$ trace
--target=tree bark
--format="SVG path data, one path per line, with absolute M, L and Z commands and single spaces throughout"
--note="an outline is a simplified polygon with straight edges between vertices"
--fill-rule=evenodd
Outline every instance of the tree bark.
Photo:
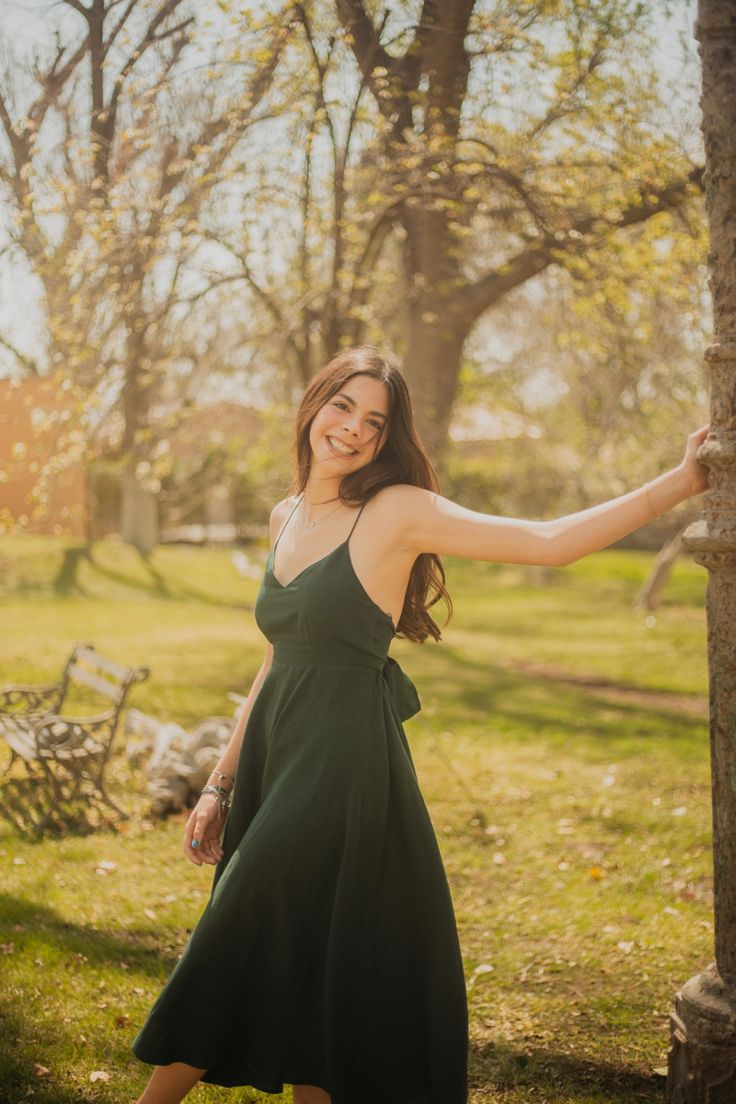
M 705 194 L 710 234 L 710 281 L 714 307 L 715 341 L 705 355 L 711 370 L 711 429 L 698 457 L 709 468 L 709 485 L 703 517 L 686 531 L 684 544 L 709 571 L 707 606 L 713 820 L 715 961 L 678 992 L 671 1020 L 672 1045 L 669 1060 L 668 1097 L 670 1104 L 704 1104 L 736 1100 L 736 784 L 736 464 L 736 168 L 736 0 L 699 0 L 696 29 L 702 65 L 702 125 L 706 154 Z

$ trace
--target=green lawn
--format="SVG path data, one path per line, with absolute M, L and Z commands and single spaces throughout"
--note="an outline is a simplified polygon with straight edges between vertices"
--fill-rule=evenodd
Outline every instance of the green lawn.
M 392 650 L 416 684 L 424 707 L 406 726 L 421 784 L 440 840 L 456 907 L 469 987 L 471 1104 L 624 1104 L 664 1100 L 663 1082 L 652 1071 L 666 1063 L 667 1017 L 675 990 L 712 958 L 712 907 L 704 601 L 707 572 L 683 557 L 654 619 L 632 612 L 631 601 L 652 560 L 649 554 L 611 550 L 554 572 L 548 586 L 537 586 L 524 568 L 446 560 L 447 576 L 456 611 L 440 645 L 395 641 Z M 141 1090 L 147 1070 L 129 1054 L 130 1042 L 208 898 L 211 869 L 193 867 L 181 852 L 182 818 L 154 824 L 147 820 L 140 765 L 119 756 L 113 774 L 119 795 L 136 814 L 123 830 L 33 844 L 0 827 L 2 984 L 0 988 L 0 1104 L 129 1104 Z M 0 598 L 3 613 L 0 682 L 54 680 L 73 642 L 88 641 L 116 659 L 151 666 L 151 678 L 133 691 L 132 705 L 187 726 L 208 713 L 229 712 L 228 690 L 246 692 L 265 647 L 251 615 L 258 581 L 237 576 L 228 551 L 162 547 L 146 562 L 114 540 L 85 548 L 68 539 L 16 537 L 0 546 Z M 280 1097 L 200 1086 L 191 1097 L 202 1102 L 279 1101 Z

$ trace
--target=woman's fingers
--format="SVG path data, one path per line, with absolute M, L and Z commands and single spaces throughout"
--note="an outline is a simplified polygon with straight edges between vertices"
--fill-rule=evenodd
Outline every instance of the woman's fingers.
M 211 817 L 211 812 L 205 809 L 198 804 L 190 817 L 185 830 L 184 851 L 188 858 L 197 865 L 201 865 L 205 858 L 205 849 L 202 844 L 205 831 Z
M 186 825 L 183 849 L 188 858 L 196 865 L 207 863 L 212 864 L 218 862 L 223 856 L 223 852 L 219 842 L 219 815 L 217 805 L 213 804 L 211 809 L 208 803 L 197 804 Z

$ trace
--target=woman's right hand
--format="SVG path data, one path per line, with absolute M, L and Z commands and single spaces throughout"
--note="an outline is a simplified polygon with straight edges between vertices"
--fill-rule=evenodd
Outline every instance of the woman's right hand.
M 201 796 L 197 804 L 192 811 L 185 828 L 184 853 L 195 865 L 209 864 L 214 865 L 223 858 L 224 853 L 219 841 L 227 814 L 221 814 L 219 803 L 215 795 L 206 794 Z

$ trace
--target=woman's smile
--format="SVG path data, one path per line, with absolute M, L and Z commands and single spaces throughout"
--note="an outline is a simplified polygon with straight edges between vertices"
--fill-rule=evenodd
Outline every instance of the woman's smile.
M 350 446 L 346 446 L 339 438 L 330 435 L 326 435 L 325 438 L 331 451 L 338 455 L 346 457 L 357 454 L 357 450 Z

